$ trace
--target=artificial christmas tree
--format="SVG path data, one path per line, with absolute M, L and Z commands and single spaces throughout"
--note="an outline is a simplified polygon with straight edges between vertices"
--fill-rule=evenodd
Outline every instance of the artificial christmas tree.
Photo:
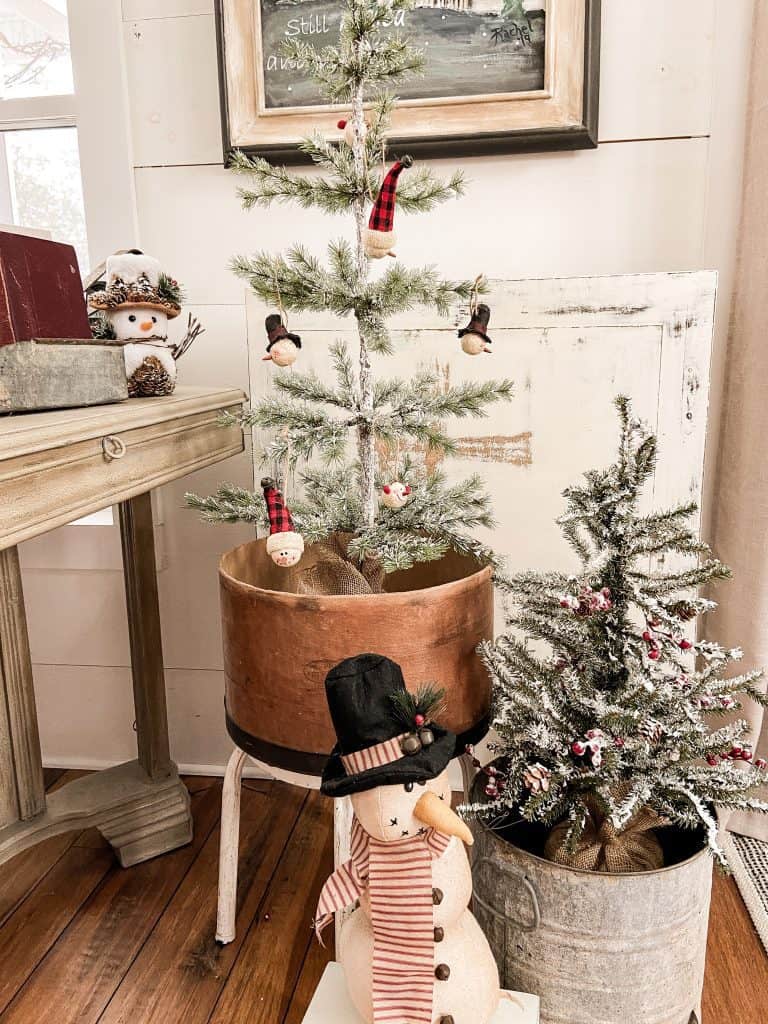
M 657 438 L 632 415 L 628 398 L 616 401 L 621 425 L 618 460 L 605 470 L 587 472 L 584 484 L 566 489 L 567 510 L 558 522 L 582 564 L 578 574 L 525 572 L 501 579 L 502 588 L 512 599 L 503 636 L 483 646 L 483 657 L 495 683 L 495 722 L 503 755 L 486 787 L 495 814 L 515 808 L 525 820 L 558 826 L 546 847 L 548 855 L 561 862 L 604 872 L 641 869 L 621 842 L 637 847 L 638 817 L 658 828 L 674 823 L 686 829 L 705 830 L 710 851 L 724 863 L 717 837 L 716 808 L 768 810 L 768 805 L 751 794 L 767 779 L 764 761 L 752 762 L 751 748 L 743 741 L 747 723 L 735 716 L 742 696 L 766 704 L 767 698 L 757 685 L 760 671 L 723 679 L 723 672 L 742 652 L 707 640 L 694 641 L 685 633 L 693 619 L 715 604 L 694 594 L 696 588 L 731 575 L 690 529 L 693 503 L 643 516 L 638 510 L 642 489 L 654 472 Z M 640 857 L 661 866 L 661 847 L 655 838 L 656 850 Z M 671 564 L 676 555 L 694 559 L 693 564 Z M 649 567 L 649 559 L 665 557 L 659 570 Z M 716 716 L 729 718 L 725 724 L 710 729 Z
M 340 140 L 331 142 L 317 134 L 304 141 L 303 150 L 326 175 L 309 177 L 274 167 L 265 160 L 236 156 L 234 166 L 251 180 L 240 192 L 246 209 L 290 200 L 329 213 L 351 212 L 355 226 L 354 245 L 343 239 L 330 244 L 327 268 L 299 244 L 282 256 L 265 253 L 234 259 L 233 268 L 267 304 L 277 308 L 275 324 L 284 324 L 284 311 L 323 311 L 357 320 L 357 358 L 338 340 L 331 349 L 337 383 L 329 384 L 312 373 L 274 370 L 274 392 L 254 405 L 241 422 L 275 433 L 261 455 L 286 492 L 290 470 L 304 463 L 299 482 L 305 496 L 290 496 L 296 528 L 309 544 L 346 534 L 345 558 L 356 566 L 371 558 L 381 563 L 381 588 L 388 573 L 443 556 L 450 549 L 488 561 L 492 554 L 471 535 L 476 526 L 492 524 L 487 499 L 477 478 L 449 487 L 440 472 L 427 472 L 401 451 L 403 442 L 415 442 L 433 452 L 451 453 L 456 446 L 440 425 L 448 417 L 482 416 L 487 405 L 511 397 L 511 381 L 446 386 L 434 372 L 419 370 L 408 379 L 374 380 L 370 354 L 393 351 L 386 318 L 420 303 L 444 316 L 456 300 L 471 302 L 474 315 L 480 280 L 457 282 L 442 280 L 433 267 L 411 270 L 396 262 L 372 281 L 369 261 L 391 253 L 395 203 L 402 214 L 426 211 L 462 192 L 463 180 L 459 171 L 443 184 L 426 168 L 412 169 L 412 159 L 404 153 L 382 177 L 379 171 L 386 158 L 386 131 L 394 100 L 389 90 L 403 77 L 421 68 L 422 56 L 399 35 L 388 30 L 396 13 L 410 9 L 413 0 L 345 0 L 338 44 L 317 50 L 302 39 L 286 43 L 287 54 L 310 68 L 331 101 L 351 106 Z M 208 499 L 190 495 L 189 502 L 212 521 L 263 521 L 263 504 L 251 492 L 225 486 Z M 393 479 L 411 488 L 409 500 L 398 507 L 376 498 Z M 381 452 L 391 454 L 385 478 L 379 466 Z M 356 459 L 346 463 L 348 440 L 354 440 Z
M 617 399 L 621 430 L 617 461 L 606 469 L 587 472 L 583 484 L 566 489 L 567 509 L 558 522 L 581 564 L 575 574 L 522 572 L 500 581 L 510 599 L 505 636 L 483 646 L 483 656 L 493 678 L 499 756 L 479 773 L 474 785 L 477 915 L 499 963 L 504 986 L 534 990 L 541 996 L 542 1024 L 640 1021 L 669 1024 L 700 1022 L 712 870 L 710 852 L 725 861 L 718 839 L 717 808 L 768 809 L 755 792 L 766 780 L 765 764 L 753 759 L 738 712 L 742 697 L 765 703 L 756 672 L 725 679 L 722 674 L 742 652 L 692 637 L 692 619 L 714 606 L 696 593 L 696 588 L 729 574 L 699 541 L 689 523 L 697 508 L 692 504 L 640 515 L 641 492 L 654 473 L 657 438 L 633 416 L 627 398 Z

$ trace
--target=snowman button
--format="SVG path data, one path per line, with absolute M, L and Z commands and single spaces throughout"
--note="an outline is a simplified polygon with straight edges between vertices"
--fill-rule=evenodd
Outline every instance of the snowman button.
M 435 887 L 432 890 L 432 900 L 434 905 L 439 905 L 443 902 L 444 895 L 441 889 Z
M 434 942 L 437 943 L 442 942 L 444 938 L 444 929 L 441 927 L 434 927 Z
M 438 964 L 435 970 L 435 975 L 438 980 L 443 981 L 447 981 L 450 976 L 450 969 L 448 965 L 444 964 Z

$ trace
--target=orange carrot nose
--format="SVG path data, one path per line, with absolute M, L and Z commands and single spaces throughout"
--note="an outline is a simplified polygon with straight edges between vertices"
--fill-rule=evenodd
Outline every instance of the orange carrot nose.
M 145 321 L 140 324 L 141 331 L 149 331 L 153 327 L 153 323 L 150 319 L 149 321 Z

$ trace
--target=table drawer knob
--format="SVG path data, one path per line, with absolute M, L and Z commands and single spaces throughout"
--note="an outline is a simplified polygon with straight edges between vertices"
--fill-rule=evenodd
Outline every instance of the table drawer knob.
M 126 447 L 123 441 L 118 437 L 114 435 L 108 435 L 102 438 L 102 448 L 105 458 L 110 461 L 116 460 L 122 458 L 126 453 Z

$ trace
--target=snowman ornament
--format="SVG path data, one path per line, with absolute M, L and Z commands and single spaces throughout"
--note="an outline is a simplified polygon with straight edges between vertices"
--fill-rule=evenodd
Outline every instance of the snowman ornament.
M 281 492 L 272 478 L 266 477 L 261 480 L 270 526 L 270 533 L 266 543 L 266 550 L 275 564 L 282 568 L 291 568 L 299 562 L 304 550 L 304 539 L 295 529 L 290 511 Z
M 394 481 L 384 485 L 381 490 L 381 501 L 384 506 L 395 510 L 403 508 L 407 503 L 411 494 L 412 490 L 411 486 L 398 481 Z
M 168 323 L 181 312 L 181 291 L 176 281 L 163 273 L 157 260 L 136 250 L 110 256 L 106 262 L 106 285 L 103 290 L 94 292 L 88 298 L 92 309 L 101 313 L 106 321 L 107 341 L 123 346 L 129 397 L 152 397 L 172 394 L 177 377 L 176 361 L 202 330 L 190 317 L 188 334 L 180 344 L 174 345 L 168 341 Z
M 326 680 L 326 693 L 338 740 L 323 775 L 321 790 L 332 797 L 350 796 L 354 812 L 350 860 L 336 870 L 322 889 L 314 925 L 318 936 L 336 913 L 360 901 L 341 929 L 339 956 L 351 1001 L 365 1024 L 489 1024 L 501 997 L 497 967 L 486 938 L 468 907 L 473 886 L 465 847 L 474 841 L 465 823 L 451 810 L 447 766 L 455 751 L 456 737 L 430 720 L 442 693 L 429 688 L 409 694 L 398 665 L 382 655 L 367 654 L 348 659 L 332 669 Z

